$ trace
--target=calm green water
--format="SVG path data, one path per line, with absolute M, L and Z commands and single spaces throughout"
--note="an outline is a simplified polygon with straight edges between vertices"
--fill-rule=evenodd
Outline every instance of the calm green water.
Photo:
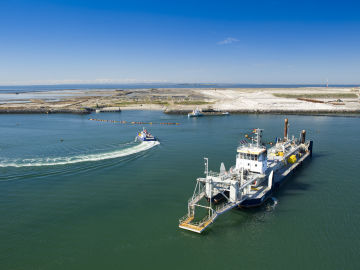
M 148 128 L 161 139 L 161 144 L 142 152 L 132 140 L 141 127 L 88 121 L 89 116 L 65 115 L 0 115 L 0 269 L 220 269 L 345 269 L 359 269 L 360 231 L 359 169 L 360 165 L 360 118 L 297 116 L 289 116 L 291 133 L 298 135 L 301 129 L 306 128 L 308 136 L 314 140 L 314 158 L 302 167 L 275 196 L 279 202 L 273 210 L 266 207 L 249 211 L 233 210 L 220 217 L 204 235 L 178 230 L 178 219 L 186 213 L 186 204 L 193 191 L 195 178 L 203 174 L 203 156 L 209 157 L 211 169 L 218 170 L 222 160 L 227 167 L 234 164 L 236 147 L 250 129 L 258 127 L 265 129 L 264 140 L 271 140 L 282 134 L 284 116 L 272 115 L 234 115 L 227 117 L 188 119 L 183 116 L 165 115 L 159 112 L 124 112 L 120 114 L 100 114 L 95 117 L 119 120 L 165 122 L 181 122 L 180 126 L 166 126 L 154 125 Z M 99 161 L 83 161 L 90 157 Z

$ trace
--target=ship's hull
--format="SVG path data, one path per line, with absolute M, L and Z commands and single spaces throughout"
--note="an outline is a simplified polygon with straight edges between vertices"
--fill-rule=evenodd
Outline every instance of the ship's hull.
M 150 138 L 145 138 L 137 136 L 137 140 L 142 141 L 156 141 L 158 140 L 154 137 Z
M 301 166 L 303 162 L 304 162 L 312 156 L 312 151 L 313 143 L 314 142 L 310 141 L 309 148 L 309 152 L 306 157 L 302 160 L 295 163 L 296 166 L 285 176 L 281 175 L 282 169 L 287 169 L 284 167 L 285 168 L 281 168 L 276 172 L 274 173 L 273 184 L 270 190 L 264 193 L 264 195 L 260 197 L 258 197 L 246 199 L 239 204 L 239 208 L 251 208 L 258 207 L 265 203 L 273 194 L 275 192 L 285 183 L 289 176 L 294 173 L 295 170 Z M 226 199 L 222 193 L 218 193 L 218 194 L 212 197 L 211 201 L 215 203 L 215 204 L 220 203 Z M 225 190 L 225 194 L 228 198 L 230 192 L 226 191 Z M 266 178 L 269 176 L 270 172 L 268 172 L 266 176 Z M 211 199 L 207 198 L 208 202 Z
M 285 119 L 284 139 L 276 139 L 276 144 L 268 149 L 262 142 L 262 129 L 257 129 L 253 130 L 255 137 L 245 136 L 253 141 L 253 143 L 244 142 L 237 148 L 236 163 L 227 172 L 223 163 L 220 165 L 220 173 L 209 171 L 208 166 L 208 159 L 205 157 L 205 171 L 206 177 L 198 177 L 193 195 L 188 202 L 188 213 L 183 217 L 179 219 L 179 227 L 194 232 L 200 233 L 213 223 L 217 217 L 235 208 L 249 208 L 258 207 L 262 205 L 271 198 L 276 191 L 283 185 L 290 175 L 312 156 L 313 141 L 305 141 L 306 131 L 302 129 L 299 140 L 293 136 L 290 140 L 287 132 L 288 128 L 288 119 Z M 206 216 L 201 219 L 195 214 L 197 208 L 203 208 L 208 209 Z M 207 199 L 208 203 L 204 202 L 203 199 Z M 275 204 L 277 200 L 273 199 Z
M 273 190 L 269 190 L 269 191 L 265 193 L 265 195 L 260 198 L 251 199 L 245 200 L 240 204 L 239 203 L 239 208 L 252 208 L 261 206 L 267 199 L 271 197 L 272 193 Z
M 298 162 L 296 167 L 292 170 L 285 176 L 282 176 L 277 173 L 274 174 L 273 184 L 271 189 L 262 196 L 263 197 L 251 199 L 247 199 L 240 203 L 239 206 L 241 208 L 252 208 L 261 206 L 264 203 L 271 197 L 272 197 L 273 193 L 277 191 L 286 181 L 294 172 L 297 169 L 307 160 L 312 156 L 312 153 L 313 141 L 310 141 L 309 149 L 309 153 L 306 157 L 306 158 Z

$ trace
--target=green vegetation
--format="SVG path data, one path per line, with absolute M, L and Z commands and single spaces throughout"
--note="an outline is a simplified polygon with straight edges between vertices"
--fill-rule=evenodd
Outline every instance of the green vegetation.
M 324 93 L 304 94 L 287 94 L 277 93 L 273 93 L 273 96 L 283 98 L 326 98 L 332 98 L 336 99 L 347 98 L 357 98 L 358 96 L 357 94 L 353 93 Z
M 174 101 L 173 99 L 169 98 L 168 100 L 160 99 L 129 99 L 119 100 L 113 103 L 111 103 L 101 106 L 104 107 L 121 107 L 139 105 L 144 104 L 142 105 L 149 104 L 167 106 L 174 104 L 177 105 L 209 105 L 214 103 L 215 102 L 210 102 L 199 100 L 180 100 Z
M 181 105 L 200 105 L 213 104 L 213 102 L 199 101 L 200 100 L 196 101 L 197 100 L 188 101 L 184 100 L 186 101 L 178 101 L 174 102 L 174 104 Z
M 167 106 L 171 104 L 171 101 L 151 100 L 138 100 L 130 101 L 123 101 L 115 103 L 116 104 L 108 105 L 109 106 L 117 106 L 119 107 L 124 106 L 128 106 L 146 104 L 153 104 Z M 174 104 L 179 105 L 202 105 L 213 104 L 213 102 L 200 101 L 192 100 L 193 101 L 187 100 L 183 100 L 185 101 L 175 101 Z
M 148 100 L 138 100 L 136 101 L 125 101 L 119 102 L 110 106 L 119 106 L 117 107 L 126 106 L 137 105 L 146 104 L 150 104 L 163 105 L 165 106 L 170 104 L 166 101 L 152 100 L 154 101 Z

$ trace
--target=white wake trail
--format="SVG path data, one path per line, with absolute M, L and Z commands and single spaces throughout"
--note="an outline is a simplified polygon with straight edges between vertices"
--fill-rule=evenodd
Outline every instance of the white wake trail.
M 40 158 L 27 159 L 19 160 L 15 160 L 11 162 L 0 163 L 0 167 L 22 167 L 43 166 L 47 166 L 62 165 L 78 163 L 82 162 L 97 161 L 122 157 L 130 155 L 147 150 L 161 143 L 157 141 L 149 141 L 147 142 L 142 142 L 139 144 L 125 149 L 119 150 L 103 153 L 83 155 L 78 155 L 70 157 Z

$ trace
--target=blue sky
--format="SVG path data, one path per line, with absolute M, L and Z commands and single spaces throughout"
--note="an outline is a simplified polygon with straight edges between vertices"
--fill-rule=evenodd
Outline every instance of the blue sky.
M 360 3 L 349 1 L 253 1 L 116 1 L 82 1 L 1 0 L 0 5 L 0 85 L 21 84 L 88 83 L 189 82 L 248 83 L 322 83 L 327 79 L 334 84 L 360 84 Z

